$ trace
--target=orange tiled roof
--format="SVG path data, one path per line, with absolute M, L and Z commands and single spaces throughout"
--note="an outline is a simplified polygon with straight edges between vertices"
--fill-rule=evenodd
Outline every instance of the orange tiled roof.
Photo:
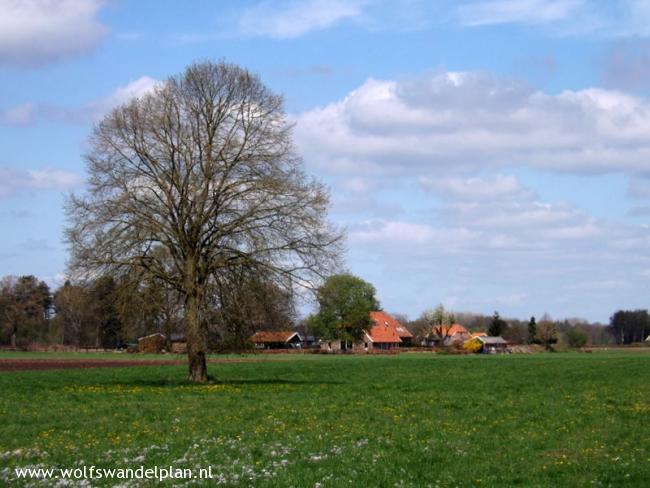
M 371 320 L 377 325 L 386 325 L 394 330 L 400 338 L 413 338 L 413 336 L 408 329 L 404 326 L 388 313 L 381 311 L 371 311 L 370 316 Z
M 375 324 L 368 332 L 368 334 L 371 339 L 373 343 L 398 343 L 402 342 L 399 336 L 394 328 L 388 325 L 382 324 Z
M 252 343 L 267 343 L 288 342 L 291 338 L 297 332 L 293 331 L 279 331 L 275 332 L 263 331 L 259 331 L 254 334 L 251 338 Z
M 486 337 L 487 335 L 487 333 L 485 332 L 475 332 L 471 334 L 473 338 L 474 337 Z
M 443 337 L 451 337 L 457 334 L 469 334 L 466 328 L 459 324 L 454 324 L 450 327 L 445 327 L 435 326 L 432 331 L 434 335 L 439 335 Z

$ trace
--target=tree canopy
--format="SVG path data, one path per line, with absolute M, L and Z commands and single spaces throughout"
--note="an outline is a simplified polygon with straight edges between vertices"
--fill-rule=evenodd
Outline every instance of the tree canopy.
M 361 339 L 363 332 L 371 325 L 370 312 L 374 310 L 379 310 L 380 306 L 375 296 L 376 292 L 374 286 L 360 278 L 349 274 L 340 274 L 329 277 L 323 285 L 317 290 L 317 296 L 319 311 L 308 320 L 309 326 L 318 337 L 325 339 L 338 339 L 349 342 Z

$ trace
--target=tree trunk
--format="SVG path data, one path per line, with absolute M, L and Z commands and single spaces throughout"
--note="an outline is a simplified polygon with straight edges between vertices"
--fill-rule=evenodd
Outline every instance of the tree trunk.
M 198 290 L 194 290 L 186 296 L 185 322 L 187 346 L 189 365 L 189 381 L 197 383 L 203 383 L 208 380 L 206 359 L 207 351 L 207 333 L 205 329 L 205 324 L 201 312 L 202 306 L 200 294 Z
M 16 341 L 17 331 L 15 327 L 12 329 L 11 340 L 10 338 L 11 343 L 11 347 L 12 349 L 16 349 Z

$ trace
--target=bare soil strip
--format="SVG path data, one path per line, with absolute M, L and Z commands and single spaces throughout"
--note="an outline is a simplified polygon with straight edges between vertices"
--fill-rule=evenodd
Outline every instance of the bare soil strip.
M 186 360 L 114 360 L 90 359 L 0 359 L 0 372 L 42 370 L 79 369 L 107 367 L 159 366 L 164 365 L 183 365 L 187 364 Z M 269 361 L 266 359 L 210 359 L 208 363 L 233 363 L 250 362 Z

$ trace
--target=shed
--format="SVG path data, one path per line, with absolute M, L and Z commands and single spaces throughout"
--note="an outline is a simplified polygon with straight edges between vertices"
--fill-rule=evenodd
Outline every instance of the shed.
M 169 335 L 169 348 L 170 352 L 180 354 L 187 354 L 187 343 L 186 336 L 181 333 L 173 333 Z
M 275 332 L 265 331 L 258 331 L 251 338 L 251 340 L 257 349 L 287 349 L 300 348 L 301 346 L 302 339 L 299 333 L 294 331 L 279 331 Z
M 160 333 L 155 333 L 139 338 L 138 339 L 138 352 L 145 353 L 160 353 L 165 351 L 167 346 L 167 338 L 164 334 Z
M 483 344 L 483 353 L 503 353 L 507 352 L 507 341 L 500 336 L 480 336 L 476 338 Z

